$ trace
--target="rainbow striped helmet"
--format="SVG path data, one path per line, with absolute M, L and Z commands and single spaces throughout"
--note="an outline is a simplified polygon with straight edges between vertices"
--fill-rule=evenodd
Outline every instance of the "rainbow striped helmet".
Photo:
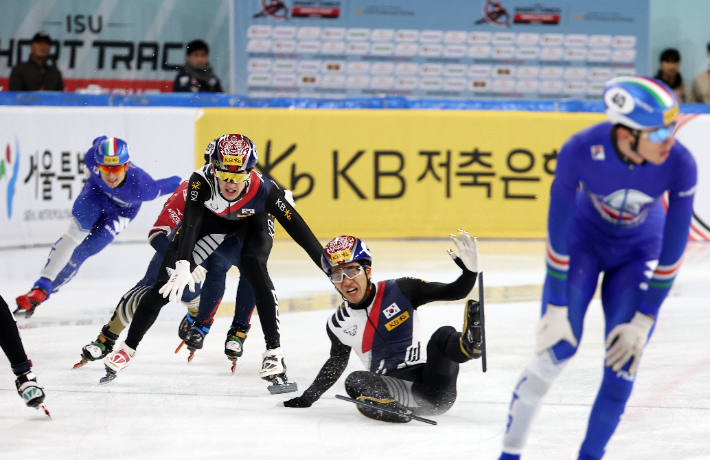
M 612 123 L 622 125 L 632 129 L 643 130 L 652 129 L 670 125 L 676 120 L 679 112 L 678 102 L 674 93 L 664 82 L 650 78 L 633 76 L 613 78 L 606 83 L 603 97 L 607 115 Z
M 96 162 L 100 165 L 111 166 L 121 165 L 129 162 L 130 158 L 130 154 L 128 146 L 126 142 L 120 139 L 111 137 L 102 140 L 95 150 L 94 154 Z

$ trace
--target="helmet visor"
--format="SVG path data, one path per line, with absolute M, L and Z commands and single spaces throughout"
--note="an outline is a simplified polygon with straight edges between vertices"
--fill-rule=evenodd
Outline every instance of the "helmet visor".
M 674 122 L 669 125 L 665 126 L 649 131 L 643 131 L 642 136 L 647 138 L 650 142 L 655 143 L 662 143 L 668 140 L 674 134 L 676 127 L 676 123 Z
M 227 182 L 236 183 L 240 183 L 245 181 L 250 177 L 250 172 L 238 173 L 226 171 L 215 169 L 216 176 L 220 179 Z
M 125 164 L 113 166 L 105 165 L 98 165 L 99 170 L 104 173 L 107 174 L 120 174 L 128 169 L 129 165 L 129 163 L 125 163 Z

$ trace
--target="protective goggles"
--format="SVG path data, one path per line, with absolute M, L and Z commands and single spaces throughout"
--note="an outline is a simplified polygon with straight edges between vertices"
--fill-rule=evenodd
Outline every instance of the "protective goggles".
M 676 127 L 676 122 L 674 122 L 669 125 L 665 126 L 649 131 L 642 131 L 640 136 L 647 138 L 650 142 L 655 143 L 662 143 L 668 140 L 674 134 Z
M 353 265 L 332 271 L 329 276 L 333 283 L 341 283 L 344 276 L 351 280 L 360 275 L 363 271 L 363 267 L 360 265 Z
M 238 173 L 220 170 L 215 168 L 215 173 L 218 178 L 226 182 L 236 183 L 240 183 L 245 181 L 250 177 L 250 172 Z
M 129 167 L 129 163 L 125 163 L 125 164 L 113 166 L 99 164 L 98 167 L 100 171 L 106 174 L 120 174 L 126 171 Z

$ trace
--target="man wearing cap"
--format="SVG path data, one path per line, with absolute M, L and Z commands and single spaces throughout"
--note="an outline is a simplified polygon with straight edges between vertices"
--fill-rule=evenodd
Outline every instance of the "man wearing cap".
M 17 64 L 11 72 L 9 80 L 9 91 L 63 91 L 64 89 L 61 72 L 57 69 L 55 65 L 49 65 L 48 60 L 51 44 L 51 40 L 48 34 L 44 30 L 36 33 L 32 39 L 30 47 L 31 51 L 30 57 L 26 62 Z
M 221 84 L 218 78 L 214 75 L 213 70 L 209 63 L 209 47 L 203 40 L 195 40 L 187 44 L 186 51 L 186 62 L 184 66 L 179 68 L 179 72 L 174 81 L 173 92 L 201 92 L 222 93 L 223 91 Z

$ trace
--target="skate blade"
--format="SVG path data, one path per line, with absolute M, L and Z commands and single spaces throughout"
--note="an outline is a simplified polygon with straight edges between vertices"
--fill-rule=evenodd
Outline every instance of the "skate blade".
M 39 410 L 42 409 L 47 416 L 51 419 L 51 416 L 47 408 L 44 403 L 42 403 L 35 409 Z
M 31 317 L 34 311 L 34 308 L 30 309 L 31 310 L 26 310 L 18 306 L 16 310 L 12 313 L 17 318 L 27 318 Z
M 99 384 L 102 385 L 107 384 L 111 382 L 117 377 L 117 373 L 113 371 L 107 370 L 107 374 L 103 377 L 100 379 Z
M 86 358 L 82 357 L 81 361 L 75 364 L 72 369 L 76 369 L 82 367 L 88 363 L 88 361 Z
M 289 393 L 298 391 L 297 383 L 293 382 L 289 383 L 277 384 L 275 383 L 267 387 L 271 395 Z
M 190 352 L 189 357 L 188 355 L 187 361 L 188 363 L 191 362 L 194 357 L 195 351 L 195 349 L 190 349 L 188 348 Z
M 185 343 L 185 341 L 183 340 L 176 349 L 175 352 L 175 354 L 177 354 Z
M 232 361 L 231 371 L 233 375 L 234 374 L 237 364 L 236 359 Z

